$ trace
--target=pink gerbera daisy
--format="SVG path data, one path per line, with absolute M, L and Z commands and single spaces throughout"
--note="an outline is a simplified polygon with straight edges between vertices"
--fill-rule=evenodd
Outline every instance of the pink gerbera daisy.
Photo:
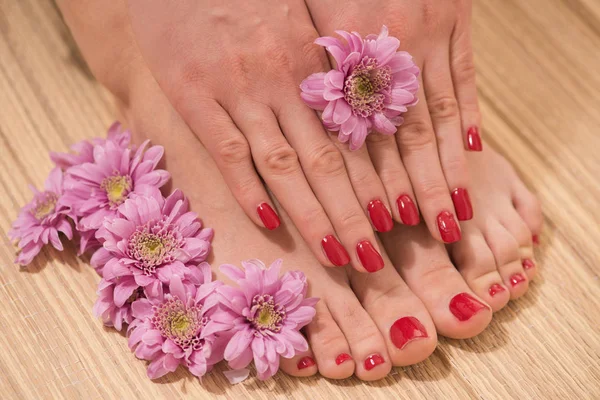
M 350 149 L 355 150 L 361 147 L 369 133 L 373 130 L 389 135 L 394 134 L 403 121 L 402 114 L 407 111 L 407 107 L 417 103 L 418 79 L 419 69 L 414 63 L 410 54 L 403 51 L 397 52 L 400 43 L 397 38 L 388 36 L 388 28 L 384 25 L 379 35 L 370 35 L 363 39 L 357 32 L 336 31 L 345 41 L 332 37 L 321 37 L 314 42 L 326 48 L 336 62 L 336 68 L 330 71 L 313 74 L 301 83 L 301 97 L 313 109 L 321 111 L 324 126 L 331 131 L 339 131 L 338 138 L 341 142 L 350 142 Z
M 232 336 L 225 350 L 224 356 L 232 369 L 243 369 L 254 359 L 258 377 L 263 380 L 273 376 L 278 370 L 280 357 L 291 358 L 298 352 L 306 351 L 309 346 L 299 330 L 314 318 L 317 298 L 306 298 L 307 284 L 304 274 L 298 271 L 288 272 L 279 278 L 282 260 L 277 260 L 268 268 L 259 260 L 242 261 L 243 271 L 232 265 L 221 265 L 220 270 L 239 285 L 239 288 L 222 286 L 217 289 L 220 295 L 221 309 L 213 315 L 213 321 L 223 330 L 228 331 Z
M 98 298 L 93 307 L 93 312 L 96 317 L 100 317 L 106 326 L 113 327 L 120 332 L 124 323 L 129 324 L 134 319 L 131 311 L 131 304 L 139 298 L 145 297 L 144 291 L 141 287 L 136 289 L 130 294 L 128 292 L 123 295 L 123 292 L 116 291 L 117 282 L 101 279 L 98 285 L 97 293 Z
M 29 264 L 45 244 L 51 243 L 57 250 L 62 251 L 63 246 L 59 237 L 59 232 L 64 234 L 70 240 L 73 235 L 71 224 L 67 218 L 69 210 L 62 201 L 63 189 L 63 174 L 59 168 L 55 168 L 50 173 L 44 185 L 45 190 L 41 192 L 31 186 L 34 195 L 33 200 L 22 208 L 8 235 L 13 240 L 18 240 L 19 254 L 14 262 L 23 265 Z
M 179 365 L 185 365 L 196 377 L 202 377 L 211 367 L 222 359 L 223 339 L 217 336 L 212 325 L 211 317 L 218 302 L 215 291 L 222 283 L 217 281 L 212 282 L 210 266 L 205 263 L 197 267 L 202 270 L 203 283 L 198 286 L 185 286 L 177 275 L 172 277 L 167 294 L 159 293 L 155 296 L 139 299 L 132 304 L 133 321 L 128 328 L 129 346 L 138 358 L 150 361 L 147 372 L 149 379 L 157 379 L 169 372 L 175 371 Z

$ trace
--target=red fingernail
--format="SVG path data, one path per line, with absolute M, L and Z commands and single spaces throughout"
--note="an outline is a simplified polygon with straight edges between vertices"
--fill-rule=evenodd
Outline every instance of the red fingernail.
M 539 245 L 540 243 L 539 236 L 537 235 L 532 235 L 532 240 L 535 245 Z
M 280 226 L 280 220 L 278 216 L 270 205 L 266 203 L 261 203 L 257 208 L 257 212 L 264 226 L 269 230 L 273 230 Z
M 521 274 L 517 273 L 510 277 L 510 282 L 513 287 L 521 283 L 526 281 L 526 278 Z
M 332 235 L 328 235 L 322 239 L 322 246 L 327 257 L 335 266 L 342 266 L 346 265 L 350 262 L 350 258 L 348 253 L 339 241 Z
M 467 142 L 468 150 L 473 151 L 482 151 L 482 143 L 478 128 L 474 126 L 470 128 L 469 127 L 467 134 Z
M 466 321 L 468 320 L 480 311 L 487 308 L 487 306 L 472 296 L 466 293 L 460 293 L 452 298 L 449 305 L 449 308 L 452 314 L 460 321 Z
M 498 293 L 503 292 L 506 290 L 502 285 L 496 283 L 490 286 L 489 291 L 490 296 L 493 297 Z
M 374 355 L 369 356 L 365 359 L 364 364 L 365 370 L 369 371 L 378 365 L 382 364 L 386 361 L 383 358 L 383 357 L 378 354 L 374 354 Z
M 297 366 L 297 367 L 299 370 L 310 367 L 315 365 L 315 361 L 310 357 L 306 356 L 308 357 L 304 357 L 298 361 Z
M 343 354 L 338 355 L 335 360 L 336 364 L 339 365 L 346 361 L 351 360 L 352 360 L 352 357 L 346 353 L 341 353 Z
M 447 211 L 443 211 L 438 215 L 437 220 L 438 227 L 442 240 L 446 243 L 453 243 L 459 241 L 461 238 L 461 234 L 459 226 L 454 217 L 451 213 Z
M 390 330 L 390 337 L 393 344 L 401 350 L 411 341 L 421 338 L 426 338 L 428 337 L 426 329 L 418 319 L 413 317 L 404 317 L 395 321 Z
M 457 188 L 452 191 L 451 195 L 452 199 L 456 212 L 457 217 L 459 221 L 464 221 L 469 220 L 473 218 L 473 211 L 469 195 L 467 190 L 463 188 Z
M 417 208 L 411 198 L 407 195 L 401 195 L 397 200 L 397 204 L 399 211 L 400 217 L 402 221 L 405 225 L 413 226 L 418 225 L 420 221 L 418 212 Z
M 381 270 L 384 266 L 384 262 L 381 256 L 377 250 L 373 246 L 369 241 L 365 240 L 358 243 L 356 247 L 357 253 L 360 260 L 363 266 L 368 272 L 372 273 Z
M 535 263 L 531 260 L 529 259 L 525 259 L 522 261 L 522 265 L 525 270 L 528 270 L 535 267 Z
M 389 212 L 381 200 L 372 200 L 368 205 L 368 210 L 369 216 L 375 228 L 379 232 L 386 232 L 390 231 L 393 227 L 393 221 L 391 216 Z

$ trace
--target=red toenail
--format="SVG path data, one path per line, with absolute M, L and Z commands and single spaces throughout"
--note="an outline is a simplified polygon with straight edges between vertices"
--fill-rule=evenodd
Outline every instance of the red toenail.
M 397 200 L 397 204 L 400 216 L 401 221 L 406 225 L 413 226 L 418 225 L 420 221 L 418 210 L 413 201 L 408 195 L 401 195 Z
M 421 338 L 426 338 L 428 337 L 426 329 L 418 319 L 413 317 L 403 317 L 394 322 L 390 329 L 390 337 L 393 344 L 401 350 L 411 341 Z
M 476 126 L 472 126 L 474 127 L 469 128 L 467 134 L 467 146 L 470 151 L 482 151 L 482 143 L 478 128 Z
M 368 272 L 372 273 L 381 270 L 384 266 L 384 262 L 381 256 L 369 241 L 365 240 L 358 243 L 356 248 L 358 256 L 363 266 Z
M 280 226 L 280 220 L 277 214 L 269 204 L 265 203 L 261 203 L 257 208 L 257 212 L 264 226 L 269 230 L 273 230 Z
M 343 354 L 338 355 L 335 360 L 336 364 L 339 365 L 345 362 L 346 361 L 352 360 L 352 358 L 349 354 L 345 353 L 341 353 Z
M 532 240 L 535 245 L 539 245 L 540 243 L 539 236 L 537 235 L 532 235 Z
M 299 370 L 310 367 L 315 365 L 315 361 L 310 357 L 306 356 L 308 357 L 304 357 L 298 361 L 297 366 L 297 367 Z
M 393 227 L 393 221 L 389 211 L 388 210 L 381 200 L 374 200 L 369 203 L 367 208 L 368 210 L 369 216 L 375 228 L 378 232 L 386 232 L 390 231 Z
M 446 243 L 453 243 L 459 241 L 461 238 L 461 233 L 457 222 L 454 217 L 451 213 L 447 211 L 442 211 L 437 217 L 437 221 L 438 227 L 442 240 Z
M 449 305 L 449 308 L 453 315 L 460 321 L 466 321 L 468 320 L 480 311 L 487 308 L 485 304 L 476 299 L 472 296 L 466 293 L 460 293 L 452 298 Z
M 336 238 L 332 235 L 328 235 L 324 238 L 323 238 L 321 243 L 324 251 L 328 259 L 336 266 L 344 266 L 350 262 L 350 258 L 346 250 Z
M 501 285 L 496 283 L 492 285 L 491 285 L 489 289 L 489 293 L 491 297 L 494 297 L 497 293 L 504 292 L 506 289 Z
M 382 356 L 378 354 L 374 354 L 366 358 L 364 364 L 366 370 L 369 371 L 378 365 L 383 364 L 385 361 Z
M 511 284 L 513 287 L 521 283 L 526 281 L 526 278 L 521 274 L 516 274 L 512 276 L 511 275 L 510 280 Z
M 473 211 L 469 195 L 467 190 L 463 188 L 457 188 L 452 191 L 451 195 L 452 199 L 455 209 L 457 217 L 459 221 L 464 221 L 469 220 L 473 218 Z
M 522 261 L 522 265 L 525 270 L 528 270 L 535 267 L 535 263 L 531 260 L 529 259 L 525 259 Z

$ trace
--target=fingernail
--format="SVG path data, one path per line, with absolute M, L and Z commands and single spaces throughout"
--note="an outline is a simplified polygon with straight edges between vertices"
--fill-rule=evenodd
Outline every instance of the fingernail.
M 257 208 L 257 212 L 264 226 L 269 230 L 273 230 L 280 226 L 280 220 L 278 216 L 270 205 L 266 203 L 261 203 Z
M 380 270 L 384 267 L 384 262 L 381 256 L 377 250 L 373 246 L 369 241 L 365 240 L 358 243 L 356 247 L 357 253 L 360 260 L 363 266 L 368 272 L 372 273 Z
M 315 365 L 315 361 L 310 357 L 306 356 L 308 357 L 304 357 L 298 361 L 297 366 L 297 367 L 299 370 L 310 367 Z
M 336 266 L 342 266 L 346 265 L 350 262 L 350 258 L 348 253 L 339 241 L 332 235 L 328 235 L 322 239 L 322 246 L 325 253 L 328 259 Z
M 457 217 L 459 221 L 464 221 L 469 220 L 473 218 L 473 211 L 469 195 L 467 190 L 463 188 L 457 188 L 452 191 L 451 195 L 452 199 L 455 209 Z
M 510 277 L 510 282 L 513 287 L 521 283 L 526 281 L 526 279 L 522 274 L 518 273 L 513 275 Z
M 522 265 L 525 270 L 528 270 L 535 267 L 535 263 L 531 260 L 529 259 L 525 259 L 522 261 Z
M 352 357 L 346 353 L 341 353 L 343 354 L 338 355 L 335 360 L 336 364 L 339 365 L 346 361 L 352 360 Z
M 447 211 L 443 211 L 438 215 L 437 220 L 438 227 L 442 240 L 446 243 L 453 243 L 459 241 L 461 238 L 461 233 L 457 222 L 454 217 L 451 213 Z
M 539 245 L 540 243 L 539 236 L 537 235 L 532 235 L 532 240 L 535 245 Z
M 472 296 L 466 293 L 460 293 L 452 298 L 449 305 L 449 308 L 451 312 L 459 321 L 463 322 L 468 320 L 480 311 L 487 308 L 487 306 Z
M 386 361 L 383 358 L 383 357 L 378 354 L 374 354 L 374 355 L 369 356 L 365 359 L 364 364 L 365 370 L 369 371 L 378 365 L 382 364 Z
M 470 128 L 469 127 L 467 134 L 467 141 L 468 149 L 471 151 L 482 151 L 482 143 L 478 128 L 474 126 Z
M 503 292 L 506 290 L 502 285 L 496 283 L 490 286 L 489 291 L 490 296 L 493 297 L 498 293 Z
M 389 211 L 387 209 L 384 204 L 381 200 L 372 200 L 368 205 L 368 210 L 369 216 L 375 228 L 379 232 L 386 232 L 390 231 L 393 227 L 393 221 Z
M 413 226 L 418 225 L 420 221 L 418 212 L 417 208 L 411 198 L 407 195 L 401 195 L 397 200 L 397 204 L 399 211 L 400 217 L 402 221 L 405 225 Z
M 401 350 L 411 341 L 421 338 L 426 338 L 428 337 L 426 329 L 418 319 L 413 317 L 404 317 L 395 321 L 390 330 L 390 337 L 393 344 Z

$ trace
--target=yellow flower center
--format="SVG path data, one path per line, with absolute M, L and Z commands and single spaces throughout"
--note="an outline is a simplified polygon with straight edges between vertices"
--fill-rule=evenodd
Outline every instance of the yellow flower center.
M 108 177 L 103 180 L 101 184 L 101 188 L 105 190 L 108 199 L 111 206 L 115 207 L 123 203 L 132 186 L 131 178 L 127 175 L 123 176 L 116 174 L 115 175 Z

